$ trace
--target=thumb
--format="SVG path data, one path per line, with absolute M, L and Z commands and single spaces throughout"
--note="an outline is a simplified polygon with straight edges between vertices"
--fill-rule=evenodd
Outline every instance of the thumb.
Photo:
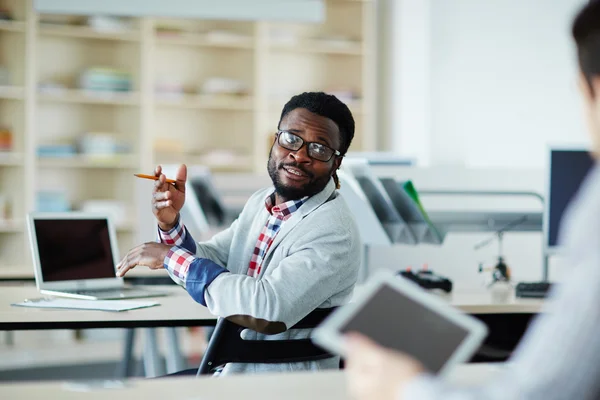
M 185 185 L 187 178 L 187 168 L 185 164 L 181 164 L 176 173 L 176 177 L 175 178 L 176 182 L 175 184 L 178 190 L 185 191 Z

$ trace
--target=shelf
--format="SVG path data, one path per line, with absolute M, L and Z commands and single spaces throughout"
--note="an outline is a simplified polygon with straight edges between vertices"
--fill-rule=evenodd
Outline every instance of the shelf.
M 348 106 L 353 115 L 361 115 L 365 113 L 363 106 L 362 100 L 356 100 L 348 101 L 342 98 L 339 99 Z M 292 94 L 287 98 L 282 98 L 278 101 L 274 101 L 269 105 L 271 113 L 272 112 L 280 113 L 283 107 L 286 103 L 294 95 Z
M 163 96 L 157 95 L 156 105 L 162 107 L 166 107 L 190 109 L 202 109 L 225 110 L 253 110 L 254 106 L 252 96 L 227 96 L 193 95 L 186 95 L 174 97 Z
M 4 285 L 6 280 L 34 280 L 34 271 L 32 265 L 6 265 L 2 264 L 4 265 L 0 265 L 0 284 Z
M 24 157 L 22 153 L 14 152 L 9 151 L 9 152 L 4 151 L 0 151 L 0 166 L 22 166 L 24 162 L 24 160 L 23 162 Z
M 137 159 L 130 156 L 118 156 L 110 157 L 77 155 L 70 157 L 37 157 L 37 164 L 39 167 L 52 168 L 86 168 L 109 169 L 118 169 L 123 168 L 134 169 L 140 167 Z
M 0 21 L 0 37 L 4 42 L 0 56 L 11 79 L 4 79 L 0 88 L 0 121 L 11 126 L 13 144 L 0 151 L 0 192 L 10 197 L 13 212 L 7 215 L 16 220 L 0 222 L 0 249 L 26 246 L 28 225 L 25 213 L 34 211 L 38 200 L 38 190 L 58 188 L 76 205 L 90 200 L 115 200 L 131 212 L 138 206 L 135 196 L 121 193 L 136 183 L 133 173 L 149 171 L 157 164 L 203 165 L 214 174 L 254 187 L 271 184 L 265 166 L 282 107 L 295 95 L 303 91 L 336 90 L 356 119 L 356 138 L 352 150 L 373 152 L 386 139 L 376 137 L 377 88 L 375 59 L 371 55 L 377 42 L 376 0 L 323 0 L 327 18 L 319 24 L 306 23 L 234 21 L 225 19 L 209 20 L 162 15 L 131 16 L 115 27 L 84 22 L 86 16 L 37 14 L 35 10 L 36 0 L 10 0 L 2 2 L 15 7 L 14 21 Z M 80 135 L 89 131 L 114 135 L 123 153 L 107 157 L 95 156 L 67 146 L 79 143 Z M 94 68 L 122 71 L 123 76 L 102 86 L 108 90 L 131 89 L 128 93 L 85 90 L 80 74 Z M 136 216 L 128 211 L 116 229 L 122 251 L 135 244 L 142 227 Z M 0 250 L 0 264 L 15 265 L 31 262 L 31 257 Z M 242 87 L 239 95 L 208 94 L 213 83 L 217 90 Z M 182 86 L 182 95 L 158 92 L 176 89 Z M 244 194 L 233 200 L 243 203 Z M 357 96 L 359 101 L 344 101 Z M 101 151 L 100 144 L 91 151 Z
M 295 52 L 316 54 L 335 55 L 362 56 L 363 54 L 362 44 L 358 43 L 340 44 L 335 44 L 320 40 L 301 40 L 294 43 L 280 43 L 272 42 L 269 46 L 272 51 L 276 51 Z
M 0 20 L 0 31 L 15 32 L 25 32 L 26 28 L 26 23 L 22 21 L 10 21 Z
M 225 172 L 229 173 L 238 172 L 248 172 L 252 170 L 254 166 L 249 160 L 242 160 L 234 164 L 225 164 L 217 163 L 203 162 L 202 165 L 206 166 L 213 172 Z
M 70 103 L 85 104 L 125 105 L 135 106 L 140 104 L 138 92 L 100 92 L 72 89 L 66 89 L 47 92 L 38 92 L 38 100 L 45 102 Z
M 119 32 L 102 32 L 86 26 L 53 25 L 42 24 L 38 31 L 40 36 L 53 36 L 86 39 L 108 40 L 133 42 L 140 41 L 140 32 L 128 30 L 126 30 Z
M 125 221 L 114 225 L 117 232 L 121 233 L 125 233 L 134 232 L 137 228 L 137 224 L 133 221 Z
M 21 233 L 25 231 L 25 221 L 20 219 L 4 220 L 0 218 L 0 233 Z M 126 221 L 115 226 L 117 232 L 133 232 L 136 230 L 137 226 L 134 221 Z
M 25 231 L 25 225 L 24 220 L 18 219 L 10 219 L 8 220 L 0 219 L 0 233 L 20 233 Z
M 23 99 L 24 97 L 24 88 L 20 86 L 0 86 L 0 99 L 16 99 L 14 100 Z
M 167 153 L 155 152 L 155 159 L 158 164 L 163 164 L 184 163 L 190 165 L 199 165 L 204 166 L 215 172 L 230 172 L 251 171 L 254 166 L 252 162 L 252 157 L 245 155 L 239 155 L 231 157 L 231 162 L 226 162 L 226 160 L 218 162 L 211 160 L 212 157 L 208 156 L 179 153 Z
M 252 37 L 243 36 L 227 38 L 213 38 L 209 35 L 192 34 L 188 33 L 181 33 L 183 34 L 156 35 L 156 43 L 160 45 L 174 45 L 198 47 L 228 48 L 235 49 L 254 49 L 254 41 Z

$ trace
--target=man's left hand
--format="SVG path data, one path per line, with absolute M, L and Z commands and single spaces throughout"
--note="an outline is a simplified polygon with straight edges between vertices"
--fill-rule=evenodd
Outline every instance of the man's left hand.
M 117 276 L 122 277 L 130 270 L 138 266 L 145 266 L 151 269 L 162 269 L 164 260 L 172 246 L 167 244 L 152 242 L 148 242 L 131 249 L 125 256 L 117 266 Z
M 380 400 L 399 400 L 404 386 L 413 379 L 425 372 L 424 368 L 417 360 L 396 351 L 382 347 L 365 336 L 355 333 L 351 333 L 346 336 L 345 346 L 347 351 L 346 366 L 347 383 L 352 397 L 361 400 L 375 399 Z

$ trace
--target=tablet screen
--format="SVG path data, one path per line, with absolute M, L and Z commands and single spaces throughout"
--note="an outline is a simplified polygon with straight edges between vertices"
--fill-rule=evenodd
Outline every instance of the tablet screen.
M 342 332 L 357 331 L 371 338 L 383 346 L 401 351 L 412 356 L 418 360 L 429 370 L 434 373 L 439 372 L 446 362 L 469 334 L 469 331 L 394 289 L 384 283 L 362 307 L 341 329 Z

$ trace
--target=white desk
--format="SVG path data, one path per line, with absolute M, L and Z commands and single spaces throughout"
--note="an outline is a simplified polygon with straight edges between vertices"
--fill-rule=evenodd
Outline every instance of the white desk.
M 117 313 L 97 311 L 42 309 L 16 307 L 9 305 L 30 298 L 41 297 L 35 287 L 7 287 L 0 289 L 0 330 L 57 329 L 117 328 L 154 327 L 195 326 L 210 326 L 215 324 L 216 318 L 204 307 L 197 303 L 180 286 L 150 286 L 151 289 L 171 292 L 169 296 L 155 298 L 161 305 L 156 307 Z M 469 314 L 524 313 L 538 313 L 543 305 L 543 299 L 516 299 L 513 294 L 506 297 L 499 297 L 490 292 L 454 293 L 441 296 L 454 306 Z
M 147 299 L 155 300 L 161 304 L 155 307 L 120 312 L 56 309 L 43 309 L 11 306 L 10 304 L 41 296 L 34 286 L 8 286 L 0 288 L 0 330 L 10 331 L 19 330 L 80 329 L 105 328 L 144 328 L 194 326 L 214 326 L 217 318 L 209 312 L 207 308 L 195 302 L 184 289 L 176 285 L 162 286 L 150 286 L 150 289 L 170 292 L 168 296 Z M 159 376 L 165 373 L 159 355 L 155 329 L 145 329 L 144 364 L 147 376 Z M 178 339 L 174 329 L 167 329 L 167 336 L 169 351 L 166 358 L 166 372 L 175 372 L 186 367 L 179 349 Z M 125 341 L 123 362 L 121 366 L 121 374 L 125 376 L 131 358 L 134 335 L 133 329 L 129 329 Z
M 0 385 L 0 398 L 7 399 L 49 400 L 54 399 L 67 400 L 85 398 L 90 400 L 111 398 L 112 400 L 155 399 L 175 398 L 180 399 L 231 399 L 238 398 L 246 400 L 295 400 L 306 399 L 349 400 L 344 372 L 339 371 L 308 373 L 262 374 L 219 378 L 205 377 L 196 379 L 192 377 L 133 380 L 124 382 L 125 388 L 107 389 L 97 389 L 83 394 L 73 382 L 20 383 Z M 490 379 L 504 367 L 490 364 L 469 364 L 457 366 L 447 378 L 450 382 L 463 386 L 473 385 Z
M 458 291 L 448 294 L 441 294 L 442 298 L 446 299 L 454 306 L 469 314 L 495 314 L 522 313 L 535 314 L 540 312 L 546 299 L 519 298 L 515 297 L 514 290 L 501 292 L 490 290 L 479 289 L 471 291 Z
M 195 302 L 180 286 L 150 286 L 150 290 L 168 291 L 171 295 L 147 299 L 159 302 L 159 306 L 116 313 L 101 311 L 49 309 L 41 309 L 11 306 L 10 304 L 23 301 L 28 298 L 38 298 L 42 296 L 35 287 L 1 287 L 0 292 L 0 330 L 63 329 L 164 327 L 189 326 L 211 326 L 215 324 L 217 318 L 209 312 L 207 308 Z
M 153 286 L 150 288 L 172 292 L 170 296 L 154 298 L 162 305 L 154 307 L 117 313 L 98 311 L 76 310 L 42 309 L 15 307 L 9 304 L 40 296 L 35 287 L 9 287 L 0 289 L 0 330 L 84 329 L 97 328 L 143 328 L 193 326 L 213 326 L 217 319 L 205 308 L 194 301 L 183 289 L 177 286 Z M 538 313 L 544 300 L 519 299 L 509 296 L 505 298 L 499 298 L 489 291 L 478 293 L 456 293 L 442 296 L 453 305 L 468 313 L 475 314 L 530 313 Z M 151 377 L 163 374 L 160 365 L 155 333 L 148 329 L 146 336 L 145 364 Z M 167 372 L 173 372 L 180 369 L 181 359 L 177 339 L 172 331 L 168 339 L 172 350 L 169 354 Z M 127 338 L 124 354 L 129 354 L 133 336 Z M 125 369 L 128 361 L 124 361 Z
M 476 289 L 474 290 L 464 291 L 458 290 L 449 294 L 439 291 L 432 292 L 449 302 L 453 306 L 469 314 L 505 314 L 514 313 L 535 314 L 540 312 L 546 299 L 517 298 L 514 293 L 514 289 L 501 291 L 495 290 Z M 355 296 L 364 290 L 362 285 L 358 285 L 355 290 L 354 294 Z

